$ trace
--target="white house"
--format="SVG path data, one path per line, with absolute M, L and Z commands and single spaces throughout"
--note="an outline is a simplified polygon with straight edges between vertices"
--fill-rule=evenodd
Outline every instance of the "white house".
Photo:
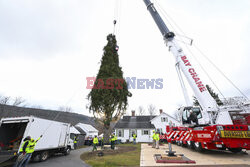
M 160 108 L 160 115 L 159 115 L 155 117 L 150 121 L 155 127 L 155 129 L 160 131 L 160 133 L 166 133 L 166 128 L 167 124 L 169 126 L 179 126 L 180 124 L 180 122 L 173 117 L 168 114 L 164 112 Z
M 135 116 L 135 114 L 136 113 L 132 112 L 132 116 L 125 116 L 117 122 L 117 123 L 114 128 L 115 129 L 115 133 L 117 137 L 118 140 L 121 140 L 121 142 L 133 141 L 132 133 L 133 134 L 135 133 L 137 136 L 137 142 L 152 142 L 152 132 L 155 128 L 153 124 L 151 124 L 150 120 L 151 120 L 156 116 Z
M 132 116 L 125 116 L 117 122 L 117 123 L 114 128 L 115 129 L 115 133 L 119 141 L 120 139 L 121 141 L 122 142 L 133 141 L 132 133 L 133 135 L 133 133 L 137 134 L 137 142 L 152 142 L 152 137 L 153 130 L 158 130 L 162 133 L 166 133 L 166 126 L 169 125 L 176 126 L 180 125 L 180 122 L 168 114 L 161 111 L 160 109 L 160 115 L 156 116 L 135 116 L 135 112 L 133 110 L 132 112 Z
M 86 137 L 94 138 L 92 137 L 97 136 L 98 136 L 98 130 L 93 127 L 94 126 L 87 124 L 79 123 L 74 126 L 77 127 L 84 131 L 86 134 L 85 138 Z

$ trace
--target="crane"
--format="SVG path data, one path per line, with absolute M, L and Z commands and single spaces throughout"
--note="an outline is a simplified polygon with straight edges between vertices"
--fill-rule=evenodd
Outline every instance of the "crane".
M 198 73 L 192 65 L 187 55 L 183 51 L 183 50 L 178 43 L 175 38 L 175 34 L 169 30 L 169 29 L 166 25 L 150 0 L 144 0 L 145 5 L 153 18 L 161 33 L 165 42 L 167 47 L 168 47 L 170 52 L 174 55 L 177 72 L 179 77 L 181 77 L 180 72 L 182 72 L 186 78 L 189 84 L 193 91 L 195 96 L 199 102 L 201 109 L 201 111 L 199 107 L 193 107 L 188 97 L 184 84 L 181 79 L 180 79 L 187 107 L 183 107 L 180 109 L 183 114 L 182 118 L 182 122 L 185 123 L 189 122 L 188 119 L 192 110 L 198 116 L 199 124 L 219 124 L 217 123 L 224 124 L 233 124 L 229 111 L 229 107 L 219 107 L 214 99 L 210 94 L 201 78 L 200 78 Z M 243 110 L 235 107 L 230 109 L 233 111 L 237 111 L 239 112 Z
M 241 106 L 229 106 L 231 105 L 218 106 L 216 102 L 206 88 L 204 83 L 193 66 L 188 57 L 175 39 L 175 34 L 169 30 L 169 29 L 166 25 L 150 0 L 143 0 L 147 8 L 159 29 L 167 46 L 174 57 L 178 76 L 180 77 L 182 72 L 187 80 L 195 95 L 201 107 L 193 107 L 188 97 L 182 78 L 180 79 L 182 88 L 187 106 L 180 108 L 182 115 L 182 126 L 176 127 L 166 127 L 168 133 L 164 137 L 169 141 L 175 142 L 180 145 L 186 145 L 190 148 L 194 148 L 198 151 L 203 151 L 206 149 L 216 149 L 225 150 L 227 149 L 233 152 L 238 152 L 243 149 L 250 150 L 250 126 L 240 124 L 234 125 L 233 118 L 229 113 L 236 113 L 235 117 L 239 116 L 240 113 L 248 114 L 246 118 L 250 119 L 249 107 Z M 196 120 L 191 119 L 191 115 L 196 114 Z

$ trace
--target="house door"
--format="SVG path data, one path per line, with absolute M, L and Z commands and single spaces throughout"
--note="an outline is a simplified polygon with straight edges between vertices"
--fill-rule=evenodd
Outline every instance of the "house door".
M 133 141 L 133 134 L 136 134 L 137 136 L 137 130 L 135 129 L 130 129 L 130 141 Z

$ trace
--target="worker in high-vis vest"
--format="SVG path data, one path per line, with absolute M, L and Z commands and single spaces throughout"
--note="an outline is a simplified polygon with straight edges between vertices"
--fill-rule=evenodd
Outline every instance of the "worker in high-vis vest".
M 113 149 L 115 149 L 115 144 L 116 138 L 114 134 L 112 134 L 110 139 L 111 143 L 111 149 L 115 150 Z
M 32 139 L 30 138 L 32 137 L 28 136 L 23 140 L 23 142 L 19 151 L 18 157 L 16 162 L 13 167 L 18 167 L 22 165 L 22 162 L 25 156 L 25 151 L 26 153 L 27 147 L 28 145 L 30 140 Z
M 114 133 L 115 143 L 116 144 L 118 144 L 117 141 L 118 140 L 116 135 Z
M 153 142 L 152 144 L 152 148 L 155 148 L 156 142 L 155 137 L 156 133 L 155 135 L 155 130 L 153 130 L 152 138 Z
M 34 152 L 35 147 L 38 141 L 42 136 L 42 135 L 36 140 L 33 139 L 29 136 L 27 136 L 24 140 L 24 144 L 23 142 L 22 146 L 19 151 L 19 157 L 22 156 L 24 157 L 18 161 L 17 159 L 16 165 L 15 163 L 14 167 L 26 167 L 30 160 L 33 152 Z
M 42 134 L 37 140 L 31 139 L 30 142 L 29 148 L 28 152 L 31 153 L 35 152 L 34 151 L 34 149 L 37 143 L 40 139 L 42 136 Z
M 93 140 L 93 150 L 91 151 L 93 151 L 97 150 L 97 146 L 99 142 L 97 136 L 95 136 Z
M 104 145 L 104 137 L 101 137 L 100 142 L 101 149 L 103 149 Z
M 76 135 L 75 134 L 74 141 L 74 149 L 77 149 L 77 145 L 78 139 Z
M 158 131 L 155 135 L 156 147 L 156 149 L 159 149 L 159 144 L 160 136 Z
M 136 140 L 137 136 L 134 132 L 133 137 L 133 144 L 136 144 Z

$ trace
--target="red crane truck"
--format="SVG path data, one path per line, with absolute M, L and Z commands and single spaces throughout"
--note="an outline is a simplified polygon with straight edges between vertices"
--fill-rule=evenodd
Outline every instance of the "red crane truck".
M 176 61 L 176 68 L 181 84 L 187 106 L 179 109 L 182 114 L 181 120 L 182 126 L 176 127 L 167 127 L 167 134 L 160 138 L 165 138 L 169 141 L 175 142 L 179 145 L 186 145 L 190 148 L 193 148 L 198 151 L 202 151 L 206 149 L 212 149 L 225 150 L 227 149 L 233 152 L 239 152 L 243 149 L 250 150 L 250 110 L 249 106 L 239 105 L 226 105 L 218 106 L 216 102 L 208 91 L 204 83 L 201 79 L 187 56 L 179 45 L 175 38 L 175 34 L 170 31 L 153 5 L 150 0 L 144 0 L 145 5 L 153 18 L 160 31 L 169 50 L 173 54 Z M 197 99 L 201 107 L 193 106 L 188 97 L 181 73 L 185 76 Z M 242 121 L 238 121 L 244 119 L 245 123 L 243 125 Z

